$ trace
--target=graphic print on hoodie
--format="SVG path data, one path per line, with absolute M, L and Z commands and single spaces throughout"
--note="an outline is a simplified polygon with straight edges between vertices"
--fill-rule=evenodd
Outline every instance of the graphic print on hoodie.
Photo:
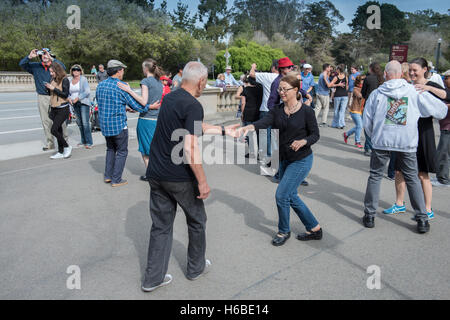
M 385 123 L 387 125 L 401 125 L 405 126 L 407 123 L 408 100 L 406 96 L 397 100 L 392 98 L 388 98 L 387 101 L 388 102 L 386 118 Z

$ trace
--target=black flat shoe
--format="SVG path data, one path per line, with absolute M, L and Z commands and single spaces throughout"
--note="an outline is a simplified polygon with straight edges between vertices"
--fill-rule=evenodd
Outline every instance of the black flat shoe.
M 366 228 L 374 228 L 375 224 L 374 223 L 374 217 L 367 215 L 366 214 L 363 218 L 363 223 Z
M 304 186 L 309 186 L 309 183 L 305 180 L 301 182 L 301 185 Z
M 310 230 L 307 231 L 311 233 L 305 233 L 297 235 L 297 239 L 301 241 L 317 240 L 321 240 L 323 235 L 322 230 L 322 228 L 315 232 Z
M 290 237 L 290 232 L 286 233 L 288 234 L 281 233 L 277 233 L 277 235 L 273 238 L 272 243 L 275 246 L 280 246 L 284 244 Z
M 430 228 L 429 222 L 427 221 L 422 220 L 418 220 L 417 223 L 417 228 L 418 232 L 422 234 L 425 233 L 429 232 Z
M 147 181 L 149 181 L 147 177 L 145 176 L 140 176 L 140 180 L 143 181 L 149 182 Z

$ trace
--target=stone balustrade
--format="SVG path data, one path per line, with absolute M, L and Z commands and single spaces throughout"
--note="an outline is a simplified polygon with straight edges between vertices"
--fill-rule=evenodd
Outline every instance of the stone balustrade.
M 235 112 L 238 110 L 239 100 L 234 98 L 238 87 L 229 87 L 225 89 L 214 87 L 208 87 L 204 89 L 202 96 L 198 98 L 204 109 L 205 116 L 220 113 Z M 26 73 L 0 72 L 0 92 L 35 91 L 34 79 L 32 75 Z M 96 77 L 93 75 L 84 75 L 87 79 L 92 90 L 96 90 L 97 82 Z

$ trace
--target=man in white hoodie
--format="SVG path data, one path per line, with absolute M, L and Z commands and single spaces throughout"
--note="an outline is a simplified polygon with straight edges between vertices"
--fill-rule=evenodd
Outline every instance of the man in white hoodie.
M 396 152 L 400 167 L 405 179 L 412 206 L 416 213 L 415 217 L 419 233 L 427 233 L 430 228 L 426 211 L 423 192 L 418 176 L 416 152 L 418 143 L 418 130 L 417 123 L 419 118 L 432 116 L 437 119 L 444 119 L 448 109 L 445 104 L 427 92 L 418 93 L 414 87 L 401 78 L 402 72 L 400 63 L 394 60 L 387 64 L 385 70 L 386 82 L 377 89 L 373 91 L 366 102 L 363 118 L 364 128 L 372 140 L 373 148 L 370 164 L 370 170 L 364 202 L 364 214 L 363 222 L 365 227 L 374 228 L 374 220 L 378 206 L 381 180 L 391 152 Z

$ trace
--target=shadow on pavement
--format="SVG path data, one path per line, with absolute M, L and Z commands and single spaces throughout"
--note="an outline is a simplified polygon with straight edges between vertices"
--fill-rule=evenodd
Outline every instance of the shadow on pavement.
M 277 232 L 277 222 L 267 219 L 264 214 L 263 210 L 256 206 L 250 201 L 237 197 L 231 194 L 226 191 L 218 189 L 213 189 L 211 192 L 211 196 L 205 202 L 206 206 L 217 201 L 223 203 L 230 207 L 231 211 L 236 214 L 240 214 L 244 216 L 244 220 L 247 226 L 260 232 L 265 233 L 271 237 Z M 274 203 L 275 205 L 275 198 Z

